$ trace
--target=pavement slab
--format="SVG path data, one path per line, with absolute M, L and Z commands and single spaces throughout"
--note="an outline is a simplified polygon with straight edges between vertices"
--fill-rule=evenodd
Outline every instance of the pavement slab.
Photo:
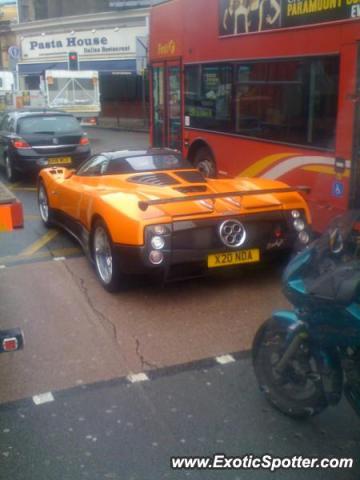
M 98 385 L 89 385 L 57 393 L 53 402 L 38 406 L 31 404 L 0 407 L 0 451 L 2 478 L 49 480 L 102 479 L 137 480 L 185 479 L 204 480 L 267 480 L 276 478 L 282 480 L 358 480 L 360 475 L 359 453 L 360 431 L 357 427 L 358 420 L 345 402 L 308 421 L 294 421 L 273 410 L 259 393 L 249 360 L 243 359 L 231 364 L 188 370 L 172 375 L 161 376 L 154 380 L 138 384 L 106 382 Z M 226 471 L 170 470 L 170 456 L 213 456 L 216 452 L 230 456 L 259 455 L 270 454 L 276 456 L 345 457 L 357 460 L 352 470 L 314 470 L 308 471 L 280 470 L 276 472 L 240 470 Z

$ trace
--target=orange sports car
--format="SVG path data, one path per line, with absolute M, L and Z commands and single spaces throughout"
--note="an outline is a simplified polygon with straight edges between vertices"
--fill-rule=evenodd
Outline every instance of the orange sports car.
M 38 185 L 38 203 L 42 220 L 48 226 L 55 224 L 67 230 L 78 240 L 93 263 L 100 282 L 109 291 L 114 291 L 120 286 L 125 274 L 134 273 L 158 272 L 166 279 L 178 275 L 183 276 L 229 266 L 260 262 L 268 255 L 291 250 L 298 243 L 306 246 L 310 239 L 310 215 L 306 202 L 300 193 L 305 187 L 290 188 L 282 183 L 261 179 L 240 178 L 230 179 L 206 179 L 175 151 L 169 150 L 150 149 L 146 150 L 126 150 L 101 153 L 90 158 L 76 171 L 65 168 L 48 168 L 40 171 Z

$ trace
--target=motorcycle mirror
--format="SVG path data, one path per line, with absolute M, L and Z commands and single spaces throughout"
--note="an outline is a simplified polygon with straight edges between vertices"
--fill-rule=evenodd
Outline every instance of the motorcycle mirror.
M 344 247 L 343 237 L 339 228 L 335 228 L 335 229 L 329 232 L 329 246 L 332 253 L 337 254 L 341 253 Z

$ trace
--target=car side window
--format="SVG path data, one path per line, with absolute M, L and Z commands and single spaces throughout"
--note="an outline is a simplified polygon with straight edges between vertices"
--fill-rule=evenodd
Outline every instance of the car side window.
M 96 155 L 88 160 L 79 170 L 77 173 L 78 176 L 95 176 L 102 175 L 105 171 L 107 167 L 109 160 L 108 158 L 102 155 Z
M 15 133 L 15 119 L 13 118 L 9 118 L 8 127 L 8 131 L 13 133 L 14 131 Z

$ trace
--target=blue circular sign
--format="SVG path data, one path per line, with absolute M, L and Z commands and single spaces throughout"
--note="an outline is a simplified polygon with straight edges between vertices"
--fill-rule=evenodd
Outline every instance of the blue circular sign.
M 10 57 L 16 60 L 20 58 L 20 48 L 17 46 L 10 46 L 8 50 L 8 53 Z

